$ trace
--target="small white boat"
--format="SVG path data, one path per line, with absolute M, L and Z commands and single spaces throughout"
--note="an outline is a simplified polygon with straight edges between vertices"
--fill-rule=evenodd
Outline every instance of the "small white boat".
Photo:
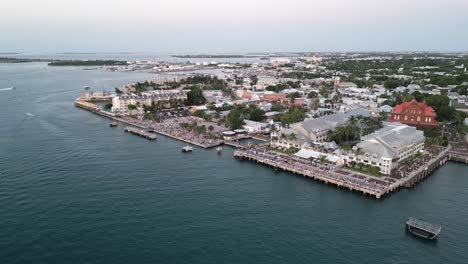
M 222 150 L 222 147 L 220 146 L 216 148 L 217 153 L 220 154 L 221 154 Z
M 182 148 L 182 152 L 188 153 L 186 152 L 192 152 L 193 148 L 190 146 L 186 146 Z

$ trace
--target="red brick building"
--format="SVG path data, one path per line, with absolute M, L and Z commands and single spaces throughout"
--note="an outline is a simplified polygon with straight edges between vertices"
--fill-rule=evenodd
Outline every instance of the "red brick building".
M 436 116 L 435 112 L 432 107 L 426 105 L 426 104 L 418 102 L 415 99 L 410 102 L 405 102 L 401 104 L 394 107 L 388 119 L 389 122 L 398 122 L 409 125 L 418 126 L 437 126 Z

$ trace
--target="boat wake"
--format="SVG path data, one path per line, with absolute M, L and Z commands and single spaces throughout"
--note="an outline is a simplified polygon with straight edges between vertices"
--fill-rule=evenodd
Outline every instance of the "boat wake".
M 14 87 L 8 87 L 6 88 L 0 88 L 0 91 L 8 91 L 13 90 L 16 88 Z

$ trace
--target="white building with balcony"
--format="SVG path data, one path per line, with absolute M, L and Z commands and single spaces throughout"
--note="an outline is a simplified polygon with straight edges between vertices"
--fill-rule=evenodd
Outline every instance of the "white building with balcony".
M 385 122 L 384 127 L 370 134 L 363 137 L 361 142 L 354 147 L 354 151 L 348 154 L 345 158 L 347 163 L 353 162 L 360 163 L 358 162 L 374 166 L 379 167 L 382 174 L 390 174 L 392 169 L 396 167 L 399 162 L 415 154 L 423 149 L 425 139 L 423 131 L 418 130 L 414 127 L 399 123 L 391 122 Z

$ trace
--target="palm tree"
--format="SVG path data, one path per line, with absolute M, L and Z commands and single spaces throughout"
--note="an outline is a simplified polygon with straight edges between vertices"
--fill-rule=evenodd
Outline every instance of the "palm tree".
M 322 163 L 322 164 L 327 162 L 328 161 L 327 156 L 323 155 L 320 155 L 319 158 L 320 163 Z
M 442 132 L 441 130 L 442 134 L 442 139 L 444 137 L 444 133 L 446 125 L 447 125 L 447 121 L 443 121 L 441 122 L 442 128 Z
M 276 131 L 277 133 L 278 131 L 277 127 L 273 124 L 271 124 L 270 126 L 269 124 L 270 134 L 272 137 L 277 137 Z
M 289 140 L 292 141 L 298 140 L 297 139 L 297 137 L 295 133 L 291 133 L 289 136 Z

